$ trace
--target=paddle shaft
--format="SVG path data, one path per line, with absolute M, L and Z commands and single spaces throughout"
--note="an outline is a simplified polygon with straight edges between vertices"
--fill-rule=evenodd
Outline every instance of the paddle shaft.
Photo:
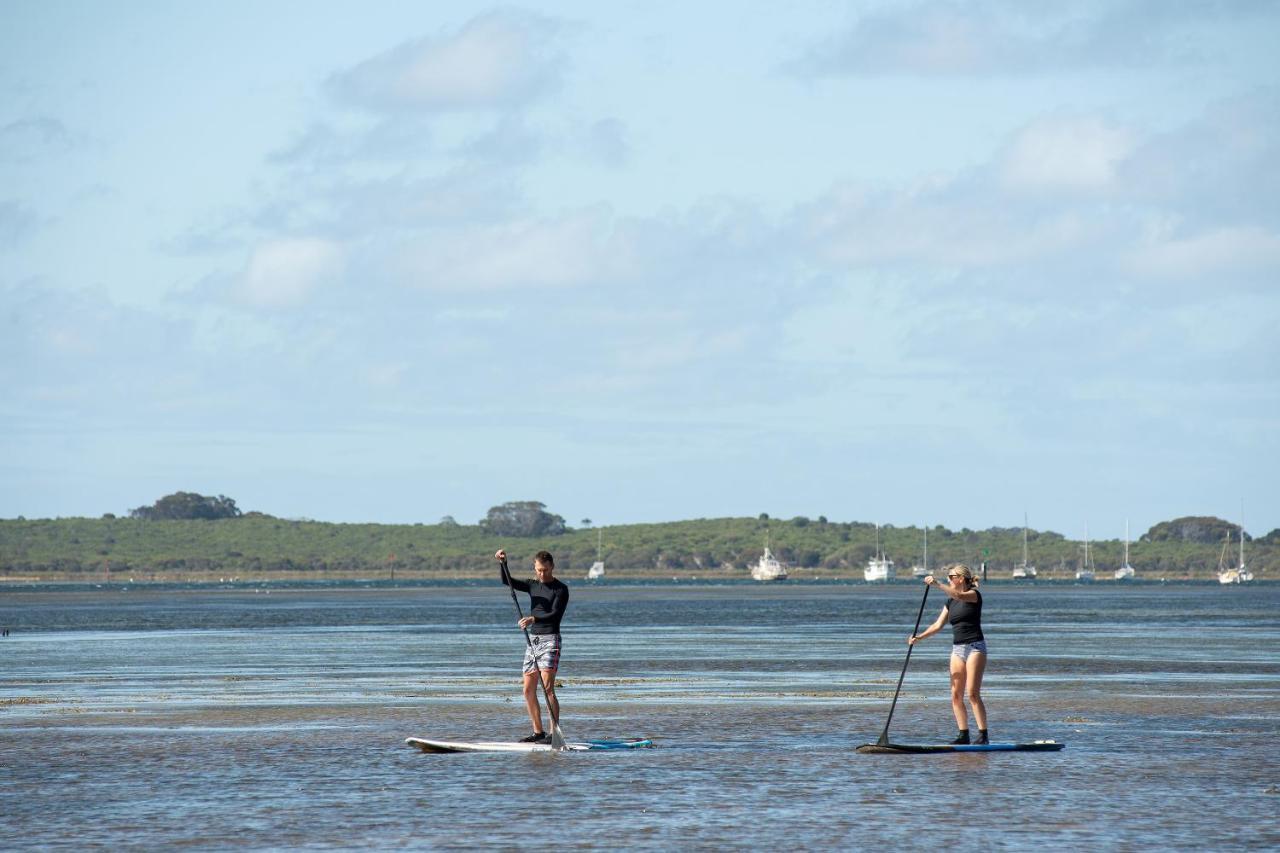
M 548 713 L 552 726 L 552 733 L 563 741 L 563 735 L 559 732 L 558 717 L 551 699 L 538 662 L 538 654 L 534 651 L 528 628 L 522 628 L 527 646 L 532 654 L 533 660 L 538 676 L 537 680 L 542 687 L 543 693 L 548 706 Z M 503 576 L 510 593 L 520 619 L 524 619 L 524 614 L 517 597 L 516 592 L 511 583 L 511 577 L 506 559 L 502 559 L 501 566 Z
M 914 645 L 910 643 L 897 684 L 887 719 L 877 744 L 882 746 L 888 744 L 888 733 L 890 724 L 909 662 Z M 912 633 L 913 638 L 917 634 L 930 588 L 926 585 L 924 594 L 921 601 L 916 621 Z

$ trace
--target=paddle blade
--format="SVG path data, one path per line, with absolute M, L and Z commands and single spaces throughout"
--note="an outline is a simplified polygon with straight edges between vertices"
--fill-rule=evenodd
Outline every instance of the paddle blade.
M 565 738 L 557 722 L 553 722 L 552 729 L 551 744 L 554 750 L 559 751 L 565 751 L 567 748 Z

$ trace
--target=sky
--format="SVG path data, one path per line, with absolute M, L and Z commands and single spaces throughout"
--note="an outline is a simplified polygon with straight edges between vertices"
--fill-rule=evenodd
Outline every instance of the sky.
M 1252 536 L 1280 525 L 1280 59 L 1280 3 L 1141 0 L 1094 2 L 551 2 L 516 5 L 327 0 L 201 3 L 11 0 L 0 6 L 0 518 L 119 515 L 178 490 L 231 496 L 242 510 L 338 522 L 475 522 L 503 501 L 540 500 L 574 526 L 755 515 L 974 528 L 1020 526 L 1109 539 L 1185 514 L 1241 519 Z

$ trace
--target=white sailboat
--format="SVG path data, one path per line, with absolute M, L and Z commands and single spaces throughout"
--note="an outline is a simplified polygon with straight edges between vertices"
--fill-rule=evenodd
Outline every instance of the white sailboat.
M 1092 583 L 1095 578 L 1095 574 L 1089 560 L 1089 545 L 1088 528 L 1086 523 L 1085 527 L 1084 550 L 1084 558 L 1080 568 L 1076 571 L 1075 578 L 1077 582 L 1086 583 Z
M 1019 564 L 1015 565 L 1012 571 L 1012 579 L 1017 580 L 1034 580 L 1037 576 L 1037 571 L 1035 566 L 1029 563 L 1028 546 L 1027 518 L 1024 512 L 1024 528 L 1022 560 Z
M 1218 574 L 1219 583 L 1224 585 L 1245 583 L 1253 580 L 1254 576 L 1246 567 L 1244 555 L 1244 532 L 1242 524 L 1239 528 L 1239 564 L 1237 568 L 1231 568 L 1223 569 L 1221 564 L 1224 560 L 1220 559 L 1220 566 Z
M 1130 580 L 1135 577 L 1135 569 L 1129 564 L 1129 527 L 1128 518 L 1126 520 L 1124 551 L 1124 558 L 1122 566 L 1116 569 L 1114 573 L 1114 579 L 1118 581 Z
M 764 552 L 758 561 L 750 567 L 753 579 L 760 581 L 779 581 L 786 580 L 788 576 L 785 566 L 775 558 L 769 547 L 769 540 L 767 535 Z
M 918 578 L 926 577 L 929 573 L 928 568 L 927 525 L 923 529 L 923 560 L 921 564 L 912 567 L 912 573 L 913 577 Z
M 880 525 L 876 524 L 876 555 L 869 559 L 867 566 L 864 570 L 864 579 L 868 582 L 888 582 L 895 580 L 895 573 L 894 562 L 886 557 L 880 547 L 878 535 Z
M 598 527 L 597 560 L 591 565 L 585 579 L 592 580 L 604 577 L 605 573 L 605 569 L 601 554 L 602 532 Z

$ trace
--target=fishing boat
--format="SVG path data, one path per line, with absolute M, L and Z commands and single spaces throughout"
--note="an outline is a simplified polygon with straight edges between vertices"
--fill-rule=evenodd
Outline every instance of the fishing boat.
M 1124 553 L 1124 558 L 1122 566 L 1116 569 L 1114 573 L 1114 579 L 1118 581 L 1132 580 L 1135 576 L 1135 569 L 1129 564 L 1129 524 L 1126 518 Z
M 912 567 L 912 574 L 914 578 L 921 578 L 925 577 L 929 574 L 928 565 L 928 559 L 927 526 L 923 528 L 923 559 L 921 564 Z
M 880 546 L 879 537 L 879 525 L 876 524 L 876 554 L 870 559 L 864 572 L 864 578 L 866 582 L 889 582 L 895 580 L 895 573 L 894 562 L 887 558 Z
M 1241 525 L 1239 531 L 1239 566 L 1234 568 L 1223 568 L 1226 547 L 1229 546 L 1230 536 L 1228 532 L 1226 545 L 1224 545 L 1224 556 L 1220 558 L 1218 577 L 1219 583 L 1225 585 L 1245 583 L 1252 581 L 1255 577 L 1246 567 L 1244 555 L 1244 531 Z
M 1035 580 L 1037 576 L 1037 572 L 1036 567 L 1029 563 L 1027 518 L 1024 512 L 1023 549 L 1021 562 L 1014 566 L 1012 572 L 1012 579 L 1017 580 Z
M 757 562 L 751 566 L 751 573 L 754 580 L 767 582 L 787 580 L 788 574 L 785 567 L 770 551 L 768 536 L 766 542 L 763 554 Z
M 598 534 L 597 555 L 597 560 L 591 565 L 586 576 L 587 580 L 595 580 L 604 577 L 605 573 L 605 569 L 601 552 L 601 541 L 602 531 L 597 529 Z
M 1085 529 L 1084 548 L 1084 556 L 1083 561 L 1075 574 L 1076 581 L 1082 583 L 1092 583 L 1095 579 L 1095 574 L 1090 562 L 1089 553 L 1089 545 L 1088 528 L 1086 523 Z

